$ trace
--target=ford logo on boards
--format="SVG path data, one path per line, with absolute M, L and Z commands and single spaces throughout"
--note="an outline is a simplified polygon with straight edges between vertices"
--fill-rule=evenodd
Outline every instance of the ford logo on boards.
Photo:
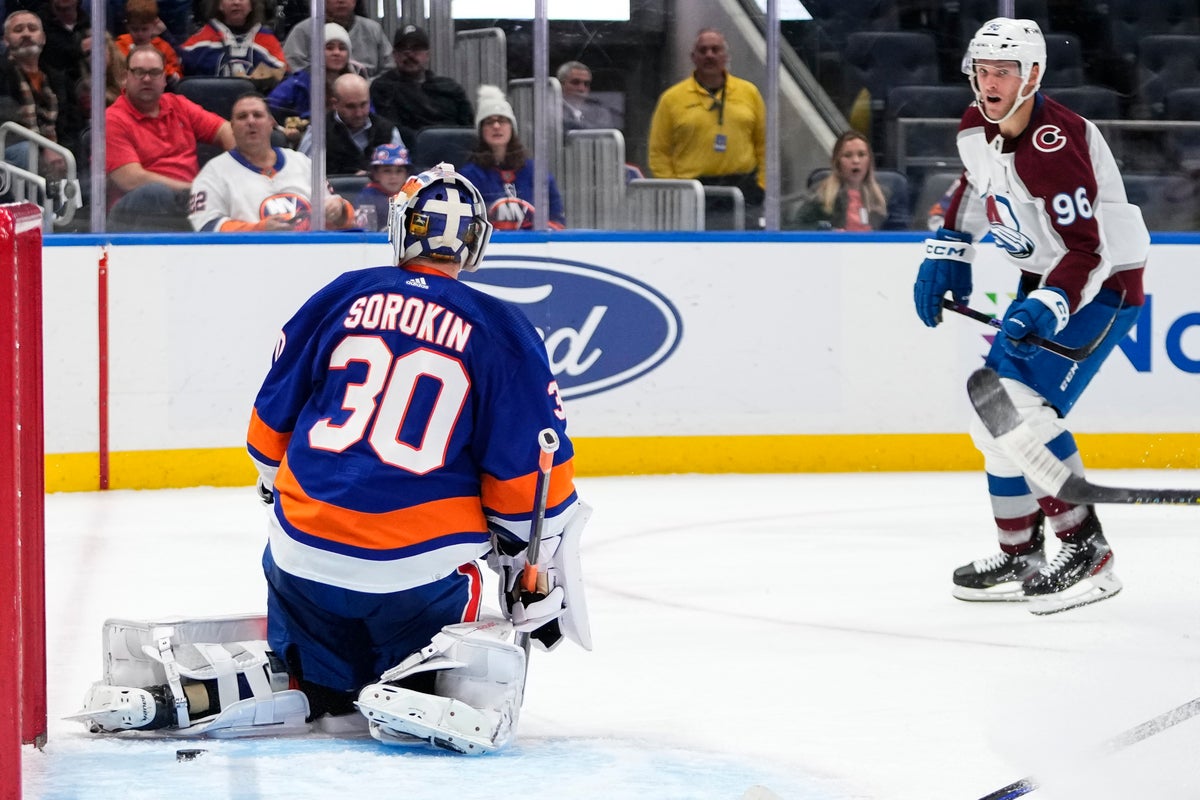
M 611 270 L 585 263 L 541 257 L 500 255 L 486 257 L 479 271 L 459 276 L 482 291 L 520 307 L 545 340 L 550 366 L 564 398 L 585 397 L 625 384 L 653 370 L 672 354 L 681 336 L 681 316 L 668 299 L 647 284 Z

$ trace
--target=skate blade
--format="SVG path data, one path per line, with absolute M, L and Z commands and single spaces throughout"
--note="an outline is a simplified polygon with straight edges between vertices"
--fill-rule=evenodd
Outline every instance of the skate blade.
M 1049 615 L 1096 603 L 1111 598 L 1121 591 L 1123 584 L 1113 573 L 1109 572 L 1087 578 L 1061 592 L 1049 595 L 1029 597 L 1029 613 L 1040 616 Z
M 1031 599 L 1023 593 L 1021 581 L 1009 581 L 984 589 L 979 589 L 954 585 L 952 595 L 957 599 L 969 602 L 1026 602 Z

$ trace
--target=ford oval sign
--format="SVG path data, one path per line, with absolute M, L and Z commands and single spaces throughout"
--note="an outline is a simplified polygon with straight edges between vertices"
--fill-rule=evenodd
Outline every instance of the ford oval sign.
M 625 384 L 653 370 L 673 352 L 681 336 L 681 315 L 665 297 L 646 284 L 609 269 L 584 263 L 543 257 L 502 255 L 486 257 L 478 272 L 459 275 L 477 289 L 518 306 L 534 324 L 545 341 L 550 366 L 564 398 L 583 397 Z

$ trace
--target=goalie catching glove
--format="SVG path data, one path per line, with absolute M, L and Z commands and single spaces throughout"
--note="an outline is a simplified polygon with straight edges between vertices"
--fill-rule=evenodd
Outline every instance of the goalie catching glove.
M 580 501 L 573 510 L 566 512 L 571 515 L 560 535 L 543 536 L 539 548 L 537 589 L 533 592 L 522 591 L 521 578 L 527 564 L 527 544 L 499 535 L 493 536 L 493 550 L 487 557 L 488 565 L 500 575 L 499 588 L 501 607 L 518 632 L 527 632 L 545 651 L 553 650 L 565 636 L 589 651 L 592 646 L 580 564 L 579 545 L 582 532 L 591 513 L 591 507 Z

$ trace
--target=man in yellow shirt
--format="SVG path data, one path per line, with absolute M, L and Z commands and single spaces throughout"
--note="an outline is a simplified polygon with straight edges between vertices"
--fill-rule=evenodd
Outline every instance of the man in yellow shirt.
M 727 69 L 729 56 L 725 38 L 720 31 L 705 27 L 698 34 L 690 55 L 696 69 L 689 77 L 670 87 L 659 98 L 651 123 L 649 138 L 649 167 L 655 178 L 697 179 L 707 185 L 740 187 L 746 200 L 748 218 L 757 224 L 765 185 L 766 157 L 766 114 L 764 100 L 754 84 L 731 75 Z

